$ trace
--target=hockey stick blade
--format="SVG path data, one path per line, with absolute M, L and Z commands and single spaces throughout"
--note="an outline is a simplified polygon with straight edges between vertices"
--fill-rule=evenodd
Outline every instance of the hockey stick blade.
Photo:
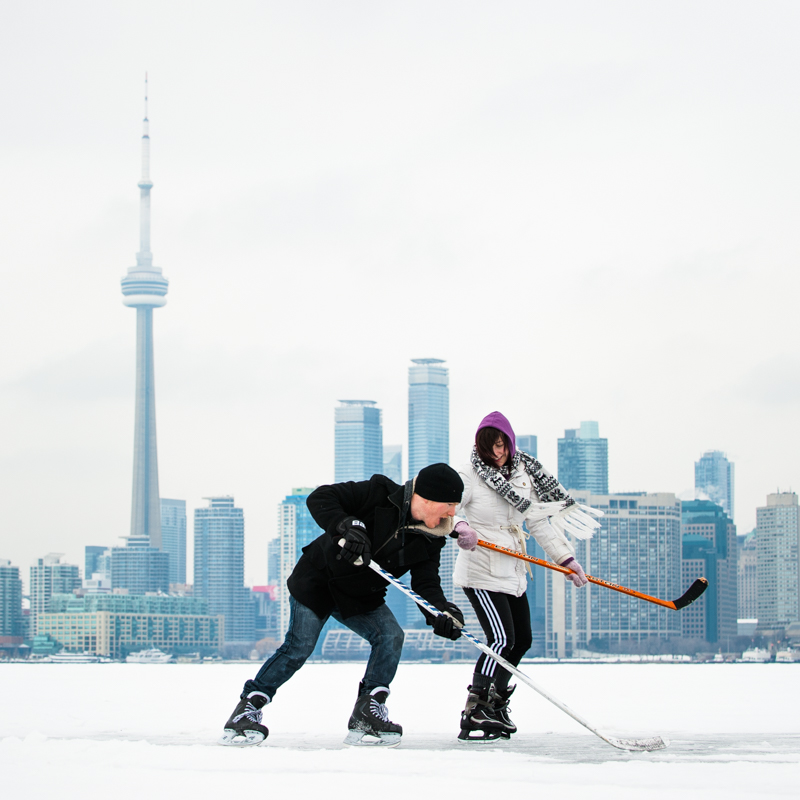
M 608 736 L 603 736 L 602 738 L 611 745 L 619 749 L 634 752 L 650 752 L 664 749 L 669 746 L 669 741 L 664 739 L 660 736 L 650 737 L 638 739 L 624 739 Z
M 702 577 L 695 580 L 686 592 L 679 598 L 673 601 L 675 608 L 679 610 L 689 605 L 699 598 L 705 591 L 708 587 L 708 580 Z

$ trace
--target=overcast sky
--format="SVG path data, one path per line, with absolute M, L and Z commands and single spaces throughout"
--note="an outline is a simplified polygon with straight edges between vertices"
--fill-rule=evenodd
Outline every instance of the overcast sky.
M 116 545 L 129 530 L 132 475 L 135 313 L 121 304 L 120 280 L 138 250 L 138 188 L 144 72 L 149 72 L 152 155 L 152 249 L 170 284 L 167 306 L 154 313 L 160 493 L 198 508 L 209 494 L 232 494 L 246 514 L 247 583 L 266 581 L 266 541 L 277 533 L 277 503 L 293 488 L 332 481 L 334 409 L 338 399 L 374 399 L 383 410 L 385 444 L 407 443 L 407 372 L 411 357 L 443 357 L 451 370 L 451 462 L 466 459 L 478 421 L 491 410 L 503 410 L 519 434 L 537 434 L 541 461 L 556 472 L 556 438 L 583 420 L 597 420 L 609 444 L 610 491 L 692 491 L 694 463 L 706 449 L 723 449 L 736 464 L 736 524 L 749 532 L 767 493 L 800 487 L 798 288 L 800 6 L 792 2 L 230 2 L 6 2 L 0 11 L 2 234 L 0 409 L 0 554 L 22 569 L 52 550 L 83 566 L 84 544 Z

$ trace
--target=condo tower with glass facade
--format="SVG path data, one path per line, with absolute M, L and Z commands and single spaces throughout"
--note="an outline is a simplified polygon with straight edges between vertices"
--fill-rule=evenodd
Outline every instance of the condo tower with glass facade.
M 340 406 L 335 409 L 335 482 L 368 480 L 372 475 L 383 473 L 382 413 L 373 400 L 340 400 Z
M 444 360 L 433 358 L 412 359 L 413 366 L 409 367 L 408 458 L 408 474 L 411 479 L 423 468 L 432 463 L 449 462 L 449 370 L 444 365 Z

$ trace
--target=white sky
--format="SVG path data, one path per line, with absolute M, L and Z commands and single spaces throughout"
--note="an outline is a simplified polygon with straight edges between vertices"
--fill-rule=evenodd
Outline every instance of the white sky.
M 564 429 L 594 418 L 609 441 L 610 490 L 685 491 L 693 486 L 693 463 L 706 449 L 723 449 L 736 464 L 736 521 L 741 533 L 751 529 L 767 493 L 800 486 L 800 359 L 797 348 L 799 129 L 799 6 L 789 2 L 140 2 L 7 2 L 0 12 L 2 235 L 0 406 L 0 554 L 23 569 L 50 550 L 82 565 L 84 544 L 116 544 L 129 530 L 132 459 L 135 313 L 122 306 L 119 281 L 138 249 L 138 183 L 144 71 L 150 72 L 154 259 L 171 281 L 167 307 L 155 312 L 160 492 L 197 508 L 208 494 L 233 494 L 246 513 L 248 583 L 266 579 L 266 540 L 276 533 L 276 505 L 294 486 L 312 486 L 333 479 L 333 410 L 339 398 L 373 398 L 384 411 L 384 443 L 407 443 L 407 366 L 414 357 L 447 358 L 451 376 L 451 460 L 464 460 L 480 417 L 501 409 L 519 434 L 536 433 L 544 465 L 556 471 L 556 441 Z

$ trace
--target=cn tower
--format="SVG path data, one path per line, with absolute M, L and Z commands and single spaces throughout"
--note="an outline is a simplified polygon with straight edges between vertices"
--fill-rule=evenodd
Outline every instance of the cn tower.
M 162 545 L 160 502 L 158 477 L 154 378 L 153 323 L 153 309 L 166 305 L 168 282 L 163 276 L 161 268 L 153 266 L 153 257 L 150 247 L 150 193 L 153 185 L 149 175 L 149 122 L 147 112 L 147 75 L 145 81 L 145 109 L 142 140 L 142 175 L 138 185 L 140 192 L 140 248 L 136 256 L 136 266 L 130 267 L 121 282 L 124 305 L 135 308 L 137 316 L 134 454 L 131 525 L 129 545 L 149 546 L 160 549 Z

